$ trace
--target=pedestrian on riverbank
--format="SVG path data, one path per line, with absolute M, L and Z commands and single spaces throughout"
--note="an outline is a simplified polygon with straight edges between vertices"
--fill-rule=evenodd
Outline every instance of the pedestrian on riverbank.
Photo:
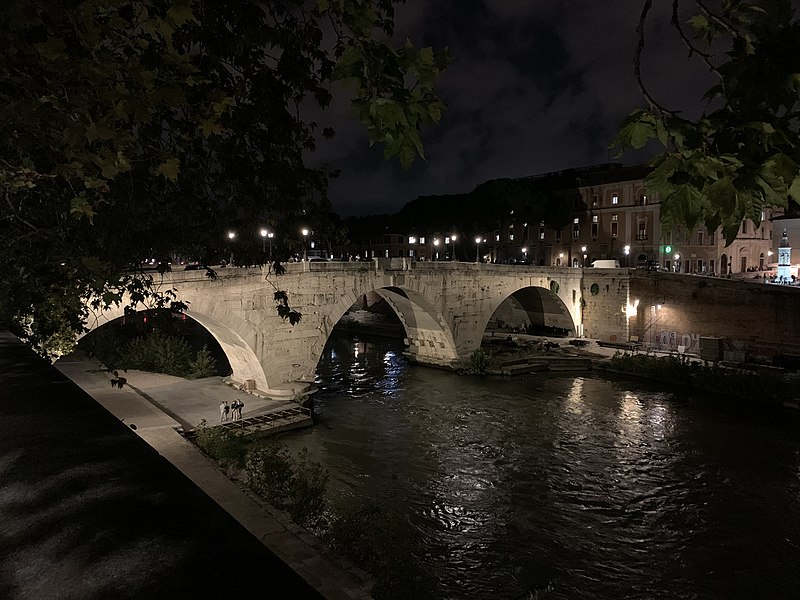
M 237 406 L 236 411 L 237 417 L 240 421 L 242 418 L 242 408 L 244 407 L 244 403 L 239 399 L 236 400 Z
M 238 400 L 239 399 L 235 400 L 231 403 L 231 420 L 236 421 L 237 419 Z
M 228 420 L 228 416 L 230 413 L 231 408 L 228 404 L 228 400 L 223 400 L 219 407 L 219 422 L 221 423 Z

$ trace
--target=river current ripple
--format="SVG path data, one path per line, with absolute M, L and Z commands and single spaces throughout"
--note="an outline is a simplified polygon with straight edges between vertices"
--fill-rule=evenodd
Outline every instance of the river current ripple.
M 331 473 L 330 489 L 339 499 L 358 498 L 406 508 L 425 550 L 424 562 L 438 581 L 437 597 L 457 599 L 523 599 L 528 591 L 553 586 L 545 598 L 617 599 L 800 598 L 800 417 L 660 389 L 654 384 L 590 375 L 535 374 L 508 378 L 462 376 L 407 364 L 398 341 L 360 338 L 352 335 L 333 335 L 317 370 L 316 427 L 282 436 L 282 441 L 294 451 L 303 447 Z

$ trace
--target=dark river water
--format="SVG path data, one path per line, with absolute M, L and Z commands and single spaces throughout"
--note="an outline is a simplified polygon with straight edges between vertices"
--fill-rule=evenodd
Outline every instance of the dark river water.
M 407 364 L 398 341 L 337 335 L 330 341 L 318 369 L 314 427 L 281 437 L 291 449 L 307 448 L 311 457 L 325 465 L 331 476 L 330 489 L 339 502 L 370 500 L 390 507 L 403 506 L 422 547 L 424 566 L 438 583 L 434 597 L 458 599 L 515 599 L 551 583 L 548 599 L 800 598 L 800 419 L 797 414 L 772 412 L 662 389 L 646 382 L 604 378 L 596 374 L 565 375 L 535 374 L 510 378 L 465 376 Z

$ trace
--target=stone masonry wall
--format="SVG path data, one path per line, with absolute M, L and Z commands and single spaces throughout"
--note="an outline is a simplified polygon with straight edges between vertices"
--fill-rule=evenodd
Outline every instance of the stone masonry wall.
M 651 273 L 637 272 L 631 279 L 631 298 L 639 300 L 637 316 L 632 322 L 632 334 L 637 335 L 642 342 L 664 349 L 677 350 L 680 344 L 687 352 L 700 353 L 700 337 L 721 337 L 723 351 L 734 352 L 751 357 L 773 357 L 780 354 L 800 354 L 800 289 L 766 284 L 762 282 L 742 282 L 710 277 L 663 273 Z

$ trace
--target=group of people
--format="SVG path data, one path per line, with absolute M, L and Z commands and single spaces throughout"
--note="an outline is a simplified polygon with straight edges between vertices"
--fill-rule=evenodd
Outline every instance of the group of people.
M 223 400 L 220 405 L 220 412 L 219 421 L 222 422 L 232 420 L 240 420 L 242 417 L 242 411 L 244 404 L 241 400 L 237 399 L 230 404 L 227 401 Z

